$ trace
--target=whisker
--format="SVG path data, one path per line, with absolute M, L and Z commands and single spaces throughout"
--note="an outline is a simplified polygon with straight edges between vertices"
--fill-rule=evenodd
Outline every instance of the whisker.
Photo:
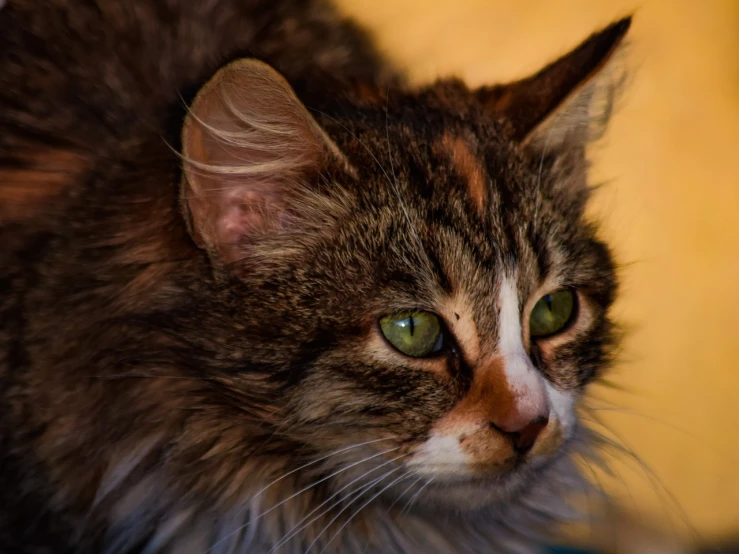
M 628 495 L 632 505 L 636 511 L 640 510 L 621 472 L 611 466 L 606 466 L 605 464 L 601 464 L 601 468 L 610 476 L 616 478 Z M 596 431 L 590 429 L 591 432 L 596 434 L 599 438 L 600 434 Z M 591 421 L 591 420 L 584 418 L 580 418 L 584 421 Z M 590 464 L 581 456 L 584 463 Z M 603 488 L 601 484 L 601 491 Z
M 677 530 L 672 516 L 676 512 L 686 527 L 697 535 L 697 532 L 690 521 L 679 502 L 664 484 L 638 456 L 627 448 L 615 442 L 612 442 L 607 445 L 620 454 L 618 455 L 612 452 L 608 452 L 614 460 L 621 461 L 619 455 L 626 455 L 629 460 L 633 461 L 652 486 L 652 489 L 657 495 L 663 511 L 668 516 L 667 520 L 674 536 L 677 536 Z
M 595 418 L 595 412 L 602 412 L 613 413 L 621 415 L 628 415 L 645 419 L 662 425 L 698 442 L 702 445 L 712 450 L 717 454 L 734 464 L 739 465 L 739 460 L 737 460 L 723 451 L 714 444 L 697 434 L 675 424 L 653 416 L 625 408 L 613 407 L 597 407 L 589 406 L 584 409 L 592 413 Z M 603 421 L 599 419 L 597 423 L 604 426 Z
M 666 514 L 676 513 L 681 521 L 696 539 L 700 542 L 704 539 L 690 519 L 685 510 L 678 500 L 652 468 L 637 455 L 627 444 L 621 436 L 615 431 L 596 419 L 591 421 L 599 425 L 615 437 L 615 440 L 603 434 L 593 430 L 597 435 L 597 439 L 610 448 L 634 462 L 651 484 L 661 501 Z M 669 517 L 670 524 L 673 528 L 673 533 L 678 534 L 674 526 L 674 521 Z M 615 460 L 619 460 L 619 456 L 606 450 Z M 669 500 L 669 505 L 664 502 Z
M 387 478 L 392 474 L 401 469 L 401 467 L 398 467 L 387 472 L 374 480 L 360 489 L 359 494 L 356 494 L 355 497 L 334 516 L 318 534 L 306 549 L 305 554 L 309 554 L 310 550 L 320 538 L 341 515 L 345 511 L 366 492 L 371 489 L 371 487 Z
M 340 498 L 330 506 L 314 517 L 302 527 L 303 529 L 319 520 L 322 517 L 329 513 L 329 512 L 343 503 L 349 501 L 350 504 L 357 500 L 360 496 L 387 477 L 387 473 L 373 479 L 367 483 L 362 485 L 356 490 L 350 492 L 346 497 Z
M 401 447 L 395 447 L 395 448 L 380 452 L 368 457 L 348 465 L 318 480 L 307 486 L 283 500 L 261 515 L 268 513 L 302 493 L 307 491 L 319 484 L 331 478 L 356 466 L 388 453 L 398 450 Z
M 423 490 L 426 488 L 434 481 L 435 477 L 431 477 L 424 485 L 422 485 L 419 489 L 408 502 L 401 511 L 401 515 L 405 514 L 406 515 L 409 513 L 413 503 L 415 502 Z
M 358 481 L 362 480 L 371 473 L 387 465 L 410 455 L 410 452 L 396 457 L 374 468 L 369 470 L 342 487 L 303 517 L 272 549 L 269 554 L 274 553 L 276 549 L 283 545 L 297 534 L 329 512 L 348 498 L 357 493 L 357 491 L 350 492 L 347 498 L 340 498 L 327 509 L 314 518 L 307 522 L 305 521 L 317 511 L 339 495 L 345 490 Z M 381 476 L 360 487 L 359 491 L 372 486 L 385 477 Z
M 241 532 L 252 523 L 257 521 L 300 494 L 333 477 L 344 471 L 382 455 L 398 450 L 400 446 L 378 453 L 348 465 L 322 478 L 279 502 L 267 510 L 225 536 L 218 541 L 206 551 L 206 554 L 234 535 Z M 391 438 L 376 439 L 341 449 L 333 453 L 303 465 L 283 475 L 269 484 L 252 496 L 250 500 L 255 498 L 262 494 L 276 483 L 297 472 L 331 457 L 349 450 L 370 444 L 386 440 L 391 440 Z M 241 513 L 248 505 L 248 501 L 237 513 Z
M 587 467 L 591 474 L 593 479 L 592 483 L 599 489 L 600 493 L 599 503 L 602 505 L 604 500 L 607 498 L 607 494 L 594 469 L 584 456 L 579 457 L 583 464 Z M 588 527 L 589 528 L 591 535 L 595 528 L 593 521 L 595 511 L 592 504 L 591 495 L 589 490 L 585 490 L 585 495 L 587 499 L 589 519 Z
M 405 489 L 398 496 L 390 505 L 387 509 L 385 513 L 389 513 L 392 509 L 405 494 L 409 491 L 422 480 L 423 480 L 425 476 L 419 475 L 417 479 L 415 480 Z M 414 473 L 416 472 L 411 472 Z
M 319 554 L 323 554 L 328 546 L 341 532 L 352 520 L 355 517 L 366 507 L 388 489 L 396 483 L 411 476 L 413 474 L 405 473 L 392 481 L 369 499 L 353 514 L 349 518 L 336 532 L 326 543 Z

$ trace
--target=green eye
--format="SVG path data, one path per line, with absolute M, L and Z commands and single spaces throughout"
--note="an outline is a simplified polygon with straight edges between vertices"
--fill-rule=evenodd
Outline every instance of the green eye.
M 544 296 L 537 302 L 532 311 L 530 317 L 530 337 L 542 337 L 554 334 L 563 329 L 569 322 L 574 312 L 575 302 L 574 294 L 570 291 L 566 290 L 560 290 Z
M 428 312 L 404 312 L 383 317 L 379 321 L 381 330 L 385 338 L 399 351 L 409 356 L 416 357 L 425 357 L 439 351 L 443 344 L 441 324 L 437 316 Z

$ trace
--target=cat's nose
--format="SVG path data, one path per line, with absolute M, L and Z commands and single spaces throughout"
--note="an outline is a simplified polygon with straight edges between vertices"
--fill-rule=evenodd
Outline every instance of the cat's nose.
M 547 407 L 546 410 L 532 418 L 530 417 L 521 417 L 522 414 L 513 413 L 508 417 L 501 418 L 497 421 L 490 421 L 491 427 L 510 440 L 516 452 L 522 455 L 530 451 L 539 436 L 549 423 L 549 411 Z

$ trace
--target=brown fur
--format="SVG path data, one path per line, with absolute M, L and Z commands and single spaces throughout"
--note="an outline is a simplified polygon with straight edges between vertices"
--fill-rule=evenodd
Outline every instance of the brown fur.
M 492 431 L 473 448 L 488 470 L 478 481 L 455 485 L 416 478 L 406 464 L 441 420 L 473 403 L 504 410 L 505 388 L 502 379 L 476 380 L 498 337 L 499 275 L 516 271 L 522 305 L 552 275 L 588 299 L 590 319 L 566 343 L 528 346 L 528 356 L 546 382 L 577 395 L 607 367 L 615 334 L 608 313 L 616 288 L 611 255 L 584 218 L 587 190 L 582 134 L 564 129 L 545 152 L 536 139 L 551 130 L 549 118 L 593 77 L 627 31 L 627 21 L 610 28 L 549 69 L 545 80 L 513 85 L 509 102 L 492 110 L 485 99 L 501 90 L 472 90 L 452 79 L 413 89 L 376 53 L 366 35 L 319 0 L 262 1 L 106 0 L 11 1 L 0 13 L 0 215 L 0 284 L 0 553 L 74 553 L 213 552 L 220 547 L 259 552 L 449 553 L 530 550 L 561 509 L 560 499 L 578 483 L 571 457 L 587 436 L 577 427 L 557 452 L 545 441 L 547 463 L 507 465 L 503 437 Z M 448 340 L 437 357 L 416 361 L 394 351 L 378 333 L 379 317 L 409 309 L 426 309 L 442 316 Z M 250 58 L 268 75 L 266 88 L 248 88 L 255 67 L 235 77 L 248 98 L 237 121 L 192 99 L 229 61 Z M 187 131 L 214 113 L 227 122 L 226 131 L 258 132 L 257 149 Z M 300 141 L 278 141 L 263 118 L 271 115 L 302 132 Z M 280 162 L 269 171 L 234 173 L 266 161 Z M 455 342 L 454 325 L 465 326 L 464 339 Z
M 90 161 L 75 152 L 62 149 L 35 150 L 31 144 L 16 150 L 17 163 L 8 167 L 0 168 L 0 225 L 6 225 L 36 216 L 42 217 L 62 195 L 71 190 L 87 171 Z
M 449 135 L 443 135 L 439 149 L 447 152 L 460 176 L 466 180 L 468 185 L 468 193 L 473 206 L 480 212 L 484 211 L 486 203 L 486 190 L 488 186 L 485 180 L 485 173 L 481 163 L 473 152 L 469 143 L 463 137 L 452 137 Z

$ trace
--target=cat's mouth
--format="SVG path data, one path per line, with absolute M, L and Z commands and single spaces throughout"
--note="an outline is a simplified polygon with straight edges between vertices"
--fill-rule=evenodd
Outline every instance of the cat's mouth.
M 557 452 L 547 456 L 528 457 L 521 455 L 510 458 L 504 466 L 500 466 L 493 470 L 474 472 L 459 472 L 443 471 L 432 472 L 409 490 L 402 492 L 402 497 L 414 497 L 414 501 L 427 507 L 450 508 L 467 511 L 510 502 L 540 482 L 568 456 L 570 441 L 566 441 Z

